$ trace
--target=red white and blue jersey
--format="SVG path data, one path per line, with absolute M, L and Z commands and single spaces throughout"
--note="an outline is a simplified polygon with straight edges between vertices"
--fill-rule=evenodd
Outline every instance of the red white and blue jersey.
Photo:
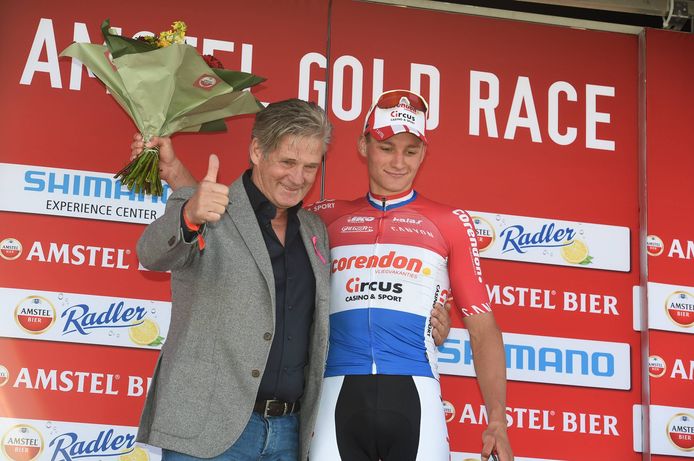
M 436 302 L 443 302 L 453 292 L 455 303 L 465 315 L 490 312 L 489 299 L 482 278 L 475 229 L 468 213 L 428 200 L 412 190 L 398 196 L 378 197 L 371 195 L 351 201 L 321 201 L 311 207 L 324 221 L 328 229 L 331 252 L 330 342 L 325 376 L 378 374 L 422 376 L 438 378 L 436 363 L 436 351 L 431 332 L 430 313 Z

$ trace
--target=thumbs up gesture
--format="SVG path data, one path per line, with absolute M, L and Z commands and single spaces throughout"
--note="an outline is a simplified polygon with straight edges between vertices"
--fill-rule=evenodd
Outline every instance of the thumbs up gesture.
M 229 201 L 229 188 L 225 185 L 216 182 L 219 168 L 219 158 L 213 153 L 209 158 L 208 170 L 205 176 L 199 184 L 194 194 L 189 201 L 185 204 L 183 212 L 187 221 L 192 224 L 201 225 L 206 222 L 216 222 L 220 220 L 225 211 Z

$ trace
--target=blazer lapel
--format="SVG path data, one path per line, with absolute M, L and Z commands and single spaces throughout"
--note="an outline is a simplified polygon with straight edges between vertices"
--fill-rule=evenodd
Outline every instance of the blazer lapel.
M 275 299 L 275 291 L 273 271 L 267 248 L 260 229 L 259 229 L 256 216 L 253 210 L 242 182 L 242 178 L 239 178 L 230 185 L 229 202 L 227 211 L 238 230 L 241 237 L 247 246 L 251 254 L 264 277 L 274 303 Z

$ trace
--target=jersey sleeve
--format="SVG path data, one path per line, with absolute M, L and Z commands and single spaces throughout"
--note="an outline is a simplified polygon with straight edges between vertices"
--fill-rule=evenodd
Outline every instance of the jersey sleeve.
M 304 208 L 318 215 L 325 224 L 328 227 L 333 221 L 339 217 L 340 213 L 337 208 L 337 206 L 341 201 L 334 200 L 330 199 L 325 200 L 321 200 L 306 206 Z
M 445 227 L 443 230 L 450 247 L 448 264 L 449 268 L 449 278 L 455 303 L 461 310 L 464 316 L 468 316 L 481 313 L 491 312 L 491 307 L 487 290 L 483 280 L 476 231 L 474 224 L 468 213 L 461 209 L 454 209 L 449 211 L 449 215 L 443 222 Z

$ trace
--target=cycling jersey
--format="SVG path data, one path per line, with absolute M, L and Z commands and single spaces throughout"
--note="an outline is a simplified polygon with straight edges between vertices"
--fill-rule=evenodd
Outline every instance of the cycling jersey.
M 467 212 L 430 201 L 411 190 L 398 196 L 378 197 L 371 195 L 351 201 L 325 201 L 315 204 L 311 209 L 320 215 L 328 228 L 331 251 L 330 341 L 325 376 L 377 374 L 437 377 L 435 346 L 431 335 L 430 312 L 435 302 L 443 302 L 453 292 L 455 303 L 466 316 L 491 311 L 487 293 L 483 283 L 474 225 Z

